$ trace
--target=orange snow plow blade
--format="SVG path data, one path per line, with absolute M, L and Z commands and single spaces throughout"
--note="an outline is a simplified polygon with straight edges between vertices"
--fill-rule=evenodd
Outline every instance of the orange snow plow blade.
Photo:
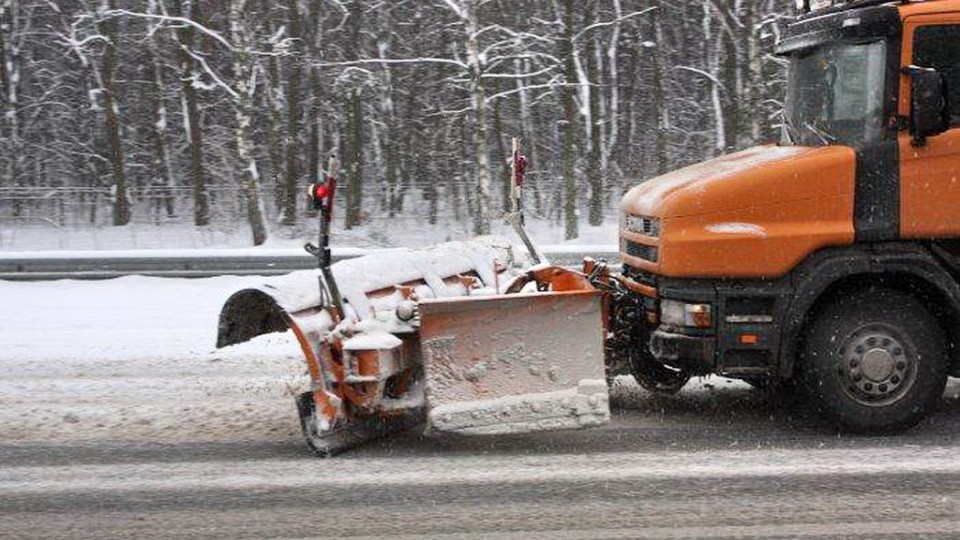
M 437 431 L 470 434 L 498 434 L 592 427 L 609 421 L 608 390 L 605 379 L 602 295 L 593 289 L 566 292 L 536 293 L 423 301 L 420 305 L 421 325 L 420 331 L 425 375 L 428 428 Z
M 597 288 L 604 278 L 596 264 L 585 265 L 585 273 L 543 264 L 523 271 L 509 245 L 493 238 L 444 244 L 421 250 L 396 250 L 338 263 L 331 268 L 344 299 L 342 311 L 331 307 L 329 298 L 320 291 L 320 271 L 305 271 L 269 279 L 231 295 L 221 311 L 217 346 L 223 347 L 241 343 L 267 333 L 291 330 L 302 348 L 310 388 L 297 396 L 296 405 L 305 439 L 319 455 L 329 456 L 366 441 L 415 425 L 435 432 L 473 435 L 500 434 L 594 427 L 609 421 L 608 391 L 605 375 L 605 294 Z

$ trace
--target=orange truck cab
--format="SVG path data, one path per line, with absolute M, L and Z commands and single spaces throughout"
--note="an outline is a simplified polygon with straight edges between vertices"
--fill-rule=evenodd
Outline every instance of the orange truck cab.
M 949 375 L 960 376 L 960 81 L 960 0 L 909 2 L 799 0 L 805 13 L 785 27 L 776 53 L 790 62 L 781 143 L 754 148 L 649 180 L 629 192 L 622 202 L 621 255 L 634 298 L 614 310 L 612 323 L 630 327 L 633 345 L 623 362 L 644 385 L 673 391 L 691 376 L 715 373 L 761 384 L 800 383 L 816 407 L 843 430 L 875 432 L 901 431 L 918 423 L 937 405 Z

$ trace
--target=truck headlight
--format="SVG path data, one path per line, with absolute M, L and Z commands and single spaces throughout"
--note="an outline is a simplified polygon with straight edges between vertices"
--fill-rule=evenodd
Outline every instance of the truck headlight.
M 712 317 L 712 308 L 710 304 L 693 304 L 672 300 L 663 300 L 660 305 L 661 315 L 661 323 L 668 326 L 697 328 L 702 329 L 712 328 L 713 324 Z

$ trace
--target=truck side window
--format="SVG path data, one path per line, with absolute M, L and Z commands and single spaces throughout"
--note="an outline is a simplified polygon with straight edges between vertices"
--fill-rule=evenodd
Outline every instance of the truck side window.
M 952 127 L 960 126 L 960 25 L 945 25 L 941 26 L 926 26 L 916 29 L 914 45 L 914 64 L 923 67 L 933 68 L 942 72 L 946 80 L 949 99 L 950 114 Z

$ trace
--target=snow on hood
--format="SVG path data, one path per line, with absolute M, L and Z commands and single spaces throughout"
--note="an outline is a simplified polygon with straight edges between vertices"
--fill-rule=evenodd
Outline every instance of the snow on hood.
M 767 232 L 764 227 L 755 224 L 730 222 L 732 223 L 722 223 L 705 226 L 709 232 L 720 234 L 730 234 L 751 235 L 761 237 L 767 237 Z
M 666 218 L 684 217 L 731 209 L 756 203 L 757 197 L 776 197 L 779 203 L 809 197 L 809 192 L 800 185 L 810 175 L 823 170 L 835 160 L 855 163 L 852 149 L 842 147 L 815 148 L 780 146 L 762 146 L 718 158 L 673 172 L 650 180 L 632 189 L 624 198 L 622 209 L 626 213 Z M 744 183 L 746 194 L 732 187 L 734 183 L 742 182 L 751 178 L 753 183 Z M 772 183 L 779 178 L 799 180 L 794 183 Z M 764 189 L 763 193 L 748 193 L 755 187 Z

